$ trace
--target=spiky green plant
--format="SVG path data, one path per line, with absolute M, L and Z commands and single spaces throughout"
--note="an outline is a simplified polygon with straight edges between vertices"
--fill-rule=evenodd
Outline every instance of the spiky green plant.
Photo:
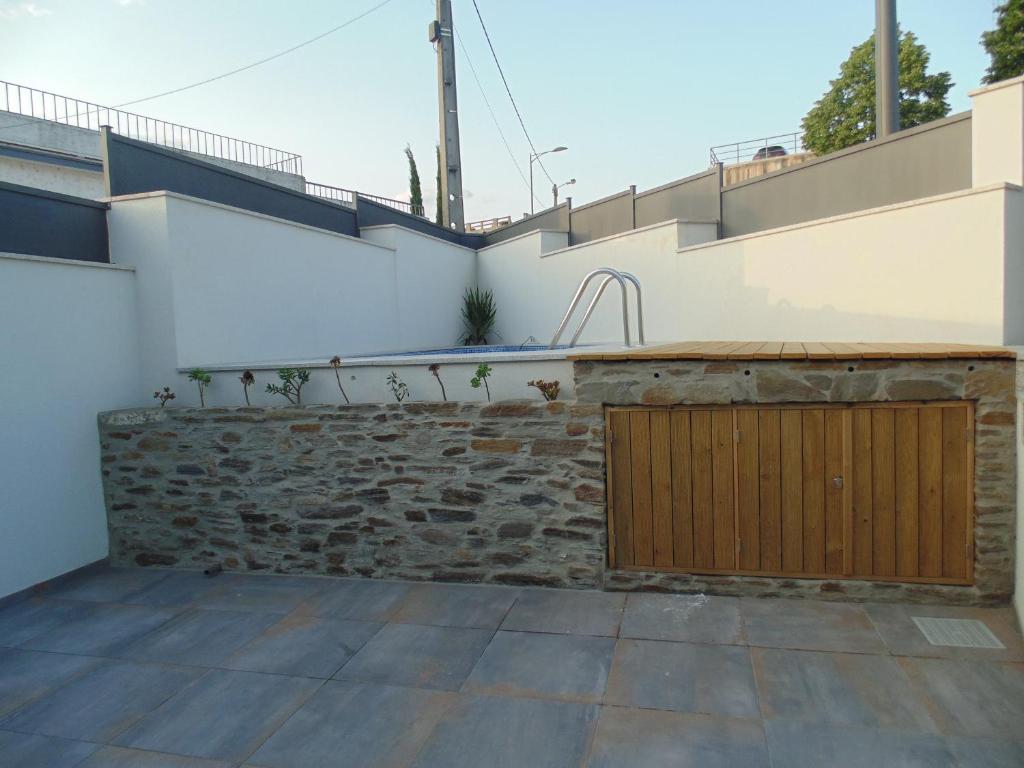
M 495 322 L 496 308 L 491 290 L 482 291 L 478 288 L 468 288 L 464 294 L 462 311 L 463 331 L 460 343 L 467 346 L 486 345 Z
M 388 376 L 386 380 L 388 385 L 397 401 L 400 403 L 409 396 L 409 391 L 407 385 L 400 379 L 394 370 Z

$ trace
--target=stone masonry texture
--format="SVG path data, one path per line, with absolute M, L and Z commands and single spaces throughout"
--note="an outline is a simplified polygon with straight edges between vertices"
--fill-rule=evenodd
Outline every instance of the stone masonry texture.
M 224 569 L 583 587 L 600 587 L 605 566 L 604 448 L 601 406 L 532 402 L 441 403 L 263 408 L 147 409 L 101 414 L 102 469 L 110 530 L 110 558 L 114 564 L 157 565 L 201 568 L 219 563 Z
M 575 363 L 575 402 L 422 403 L 264 408 L 146 409 L 101 413 L 99 422 L 112 563 L 200 568 L 218 564 L 228 569 L 653 591 L 980 604 L 1006 601 L 1012 592 L 1016 485 L 1015 364 L 1004 360 L 847 361 L 644 361 Z M 619 405 L 929 401 L 963 399 L 975 401 L 975 584 L 970 587 L 849 580 L 793 579 L 608 570 L 606 541 L 604 406 Z
M 828 403 L 969 400 L 975 401 L 975 568 L 975 584 L 969 587 L 851 580 L 821 580 L 617 571 L 606 573 L 605 589 L 705 592 L 723 594 L 964 603 L 991 603 L 1007 601 L 1012 593 L 1016 514 L 1015 362 L 1008 360 L 935 360 L 765 361 L 635 361 L 579 362 L 575 363 L 575 393 L 579 404 L 638 405 L 769 403 Z

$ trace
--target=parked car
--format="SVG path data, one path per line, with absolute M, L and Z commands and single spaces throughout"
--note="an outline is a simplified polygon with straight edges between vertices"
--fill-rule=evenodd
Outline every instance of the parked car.
M 772 145 L 759 149 L 754 155 L 752 159 L 754 161 L 767 159 L 773 157 L 785 156 L 787 153 L 783 147 L 778 145 Z

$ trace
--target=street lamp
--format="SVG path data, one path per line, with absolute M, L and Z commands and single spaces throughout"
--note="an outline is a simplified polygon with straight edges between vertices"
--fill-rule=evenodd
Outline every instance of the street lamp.
M 531 214 L 534 213 L 533 175 L 533 162 L 544 155 L 555 152 L 559 152 L 567 150 L 568 148 L 564 146 L 558 146 L 553 149 L 538 153 L 531 153 L 529 160 L 530 182 Z
M 561 184 L 553 184 L 552 188 L 553 198 L 553 202 L 554 206 L 558 206 L 558 190 L 564 186 L 573 185 L 576 183 L 576 179 L 573 178 L 568 181 Z

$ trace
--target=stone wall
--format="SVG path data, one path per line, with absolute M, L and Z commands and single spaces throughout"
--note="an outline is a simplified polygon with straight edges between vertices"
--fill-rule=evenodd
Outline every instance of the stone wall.
M 115 564 L 160 565 L 197 568 L 220 564 L 227 569 L 586 587 L 600 586 L 605 568 L 604 445 L 601 406 L 516 401 L 497 403 L 431 403 L 273 408 L 170 408 L 109 412 L 99 416 L 103 476 L 110 529 L 110 558 Z
M 579 404 L 638 405 L 765 403 L 887 402 L 967 399 L 975 401 L 975 585 L 971 587 L 848 580 L 780 579 L 773 578 L 615 571 L 606 575 L 605 588 L 712 592 L 722 594 L 778 595 L 980 603 L 1008 601 L 1013 589 L 1016 512 L 1015 363 L 1009 360 L 939 360 L 766 361 L 734 362 L 671 361 L 583 362 L 575 363 L 576 397 Z

